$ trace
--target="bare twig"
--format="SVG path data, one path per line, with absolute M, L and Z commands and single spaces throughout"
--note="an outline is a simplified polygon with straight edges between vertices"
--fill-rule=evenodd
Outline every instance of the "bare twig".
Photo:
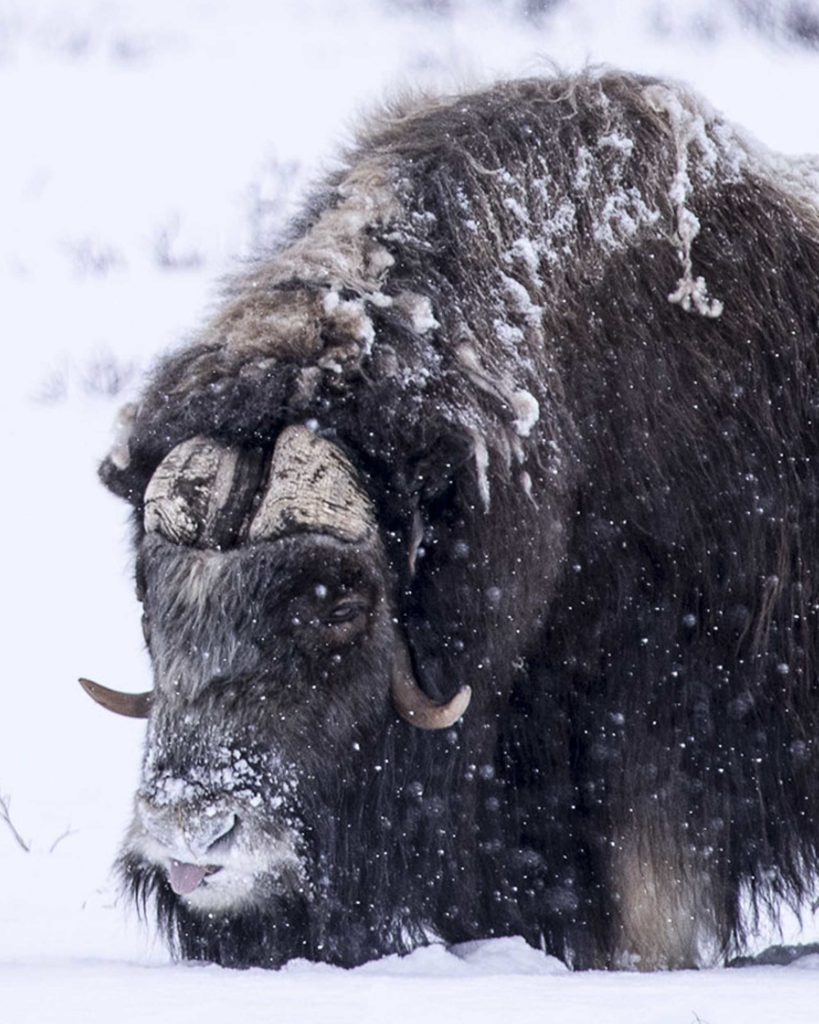
M 49 853 L 53 853 L 57 846 L 65 839 L 74 834 L 78 831 L 68 826 L 64 832 L 55 838 L 49 848 Z
M 30 844 L 25 841 L 17 830 L 12 821 L 10 815 L 10 798 L 6 796 L 0 795 L 0 820 L 5 822 L 20 847 L 26 852 L 30 852 Z

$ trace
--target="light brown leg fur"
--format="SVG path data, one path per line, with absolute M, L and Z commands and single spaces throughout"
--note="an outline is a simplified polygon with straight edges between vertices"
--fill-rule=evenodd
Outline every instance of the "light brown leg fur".
M 668 843 L 669 855 L 660 854 L 656 844 L 640 843 L 635 836 L 626 836 L 615 842 L 612 859 L 612 881 L 619 908 L 619 919 L 615 932 L 615 954 L 611 966 L 642 971 L 669 969 L 695 968 L 713 961 L 714 929 L 708 927 L 710 901 L 709 897 L 710 881 L 706 872 L 691 859 L 686 859 Z

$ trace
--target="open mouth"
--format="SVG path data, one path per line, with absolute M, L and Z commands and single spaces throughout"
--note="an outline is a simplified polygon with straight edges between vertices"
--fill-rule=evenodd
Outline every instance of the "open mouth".
M 188 895 L 198 888 L 206 878 L 222 870 L 220 866 L 214 865 L 200 865 L 182 862 L 172 858 L 169 865 L 168 876 L 170 886 L 177 895 Z

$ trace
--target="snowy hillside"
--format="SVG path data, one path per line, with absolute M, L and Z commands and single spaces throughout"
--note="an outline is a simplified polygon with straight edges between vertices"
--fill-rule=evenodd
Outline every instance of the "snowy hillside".
M 79 692 L 80 674 L 124 690 L 145 690 L 149 678 L 130 573 L 126 508 L 98 485 L 95 466 L 109 444 L 115 413 L 157 354 L 187 336 L 216 299 L 219 279 L 264 245 L 366 111 L 397 90 L 433 87 L 450 90 L 546 68 L 605 63 L 686 80 L 767 146 L 790 153 L 819 152 L 819 6 L 812 0 L 767 5 L 753 0 L 568 0 L 538 3 L 519 0 L 276 0 L 0 0 L 0 292 L 6 369 L 0 406 L 5 489 L 0 509 L 6 582 L 2 612 L 8 696 L 0 720 L 0 1009 L 7 1021 L 254 1021 L 483 1020 L 713 1023 L 815 1021 L 819 1012 L 819 954 L 791 966 L 659 975 L 576 975 L 511 938 L 448 951 L 438 946 L 348 972 L 298 962 L 277 974 L 174 965 L 119 901 L 109 875 L 136 782 L 143 725 L 104 714 Z M 814 941 L 819 929 L 808 910 L 801 935 L 796 921 L 786 922 L 785 939 Z M 759 937 L 758 948 L 779 937 L 770 930 Z

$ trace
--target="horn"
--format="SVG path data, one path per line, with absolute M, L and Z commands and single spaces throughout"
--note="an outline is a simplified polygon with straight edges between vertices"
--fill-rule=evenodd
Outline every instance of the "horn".
M 341 540 L 356 543 L 369 540 L 377 531 L 373 507 L 360 482 L 356 470 L 342 449 L 302 425 L 286 427 L 279 435 L 271 461 L 268 484 L 248 530 L 248 539 L 252 541 L 269 539 L 299 530 L 329 533 Z
M 96 702 L 110 711 L 127 717 L 138 718 L 147 718 L 150 713 L 153 698 L 152 691 L 136 694 L 123 693 L 108 688 L 85 678 L 80 678 L 78 681 L 88 695 Z
M 412 669 L 408 647 L 403 643 L 399 643 L 394 664 L 391 688 L 391 694 L 395 707 L 402 718 L 410 724 L 424 730 L 435 730 L 449 728 L 464 714 L 471 700 L 471 688 L 467 685 L 461 687 L 457 694 L 446 703 L 440 704 L 434 701 L 422 691 Z
M 147 533 L 158 532 L 174 543 L 212 548 L 227 546 L 234 543 L 261 476 L 261 453 L 256 450 L 240 451 L 198 435 L 179 444 L 166 456 L 156 469 L 146 489 L 144 499 L 144 525 Z

